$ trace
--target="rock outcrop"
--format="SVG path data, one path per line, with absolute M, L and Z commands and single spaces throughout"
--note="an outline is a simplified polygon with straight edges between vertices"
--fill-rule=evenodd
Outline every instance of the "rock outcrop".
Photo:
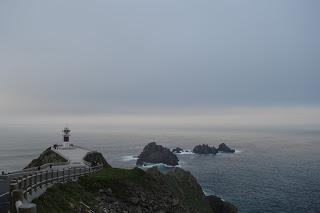
M 38 167 L 48 163 L 58 163 L 67 162 L 67 160 L 58 154 L 51 150 L 50 146 L 49 148 L 42 152 L 38 158 L 32 160 L 24 169 L 26 169 L 34 167 Z
M 161 163 L 169 165 L 174 166 L 178 165 L 178 161 L 179 161 L 176 155 L 172 153 L 169 149 L 155 143 L 156 142 L 151 142 L 145 146 L 142 153 L 138 156 L 138 161 L 137 159 L 136 165 L 142 165 L 145 163 Z
M 216 196 L 212 195 L 208 196 L 206 198 L 214 212 L 225 213 L 237 213 L 238 211 L 236 207 L 230 203 L 222 200 L 222 199 Z
M 234 153 L 235 151 L 235 150 L 228 147 L 225 143 L 221 143 L 218 148 L 218 152 L 230 153 Z
M 171 150 L 173 151 L 171 152 L 176 153 L 180 153 L 184 151 L 182 148 L 178 147 L 175 148 Z
M 87 154 L 84 158 L 84 160 L 91 164 L 93 166 L 98 163 L 103 165 L 103 167 L 111 167 L 107 162 L 101 153 L 97 152 L 91 152 Z
M 48 191 L 32 202 L 37 203 L 37 209 L 38 213 L 65 212 L 75 213 L 82 212 L 116 212 L 145 213 L 154 212 L 159 213 L 163 212 L 186 213 L 233 213 L 237 211 L 230 211 L 229 205 L 221 200 L 214 200 L 205 196 L 196 180 L 190 173 L 179 168 L 177 168 L 165 175 L 159 172 L 157 169 L 153 168 L 146 171 L 136 168 L 131 170 L 112 168 L 105 168 L 97 173 L 82 177 L 76 182 L 71 182 L 64 184 L 57 184 L 46 190 Z
M 218 151 L 214 146 L 210 147 L 210 146 L 206 144 L 201 144 L 203 145 L 198 145 L 194 147 L 193 152 L 197 154 L 216 154 Z

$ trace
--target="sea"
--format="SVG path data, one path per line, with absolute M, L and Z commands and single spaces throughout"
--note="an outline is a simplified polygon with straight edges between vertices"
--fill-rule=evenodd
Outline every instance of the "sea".
M 206 195 L 216 195 L 238 207 L 239 212 L 250 213 L 313 213 L 320 212 L 320 129 L 314 128 L 218 128 L 195 129 L 151 128 L 146 127 L 130 128 L 97 127 L 93 128 L 71 126 L 72 134 L 71 139 L 73 143 L 87 147 L 102 152 L 106 159 L 113 167 L 128 168 L 134 168 L 137 157 L 146 144 L 152 141 L 169 148 L 180 147 L 187 151 L 177 155 L 179 159 L 179 167 L 189 171 L 196 177 Z M 0 127 L 0 171 L 10 172 L 21 169 L 50 145 L 61 142 L 62 137 L 60 128 L 56 126 L 16 125 Z M 222 142 L 237 150 L 234 154 L 200 155 L 189 152 L 196 144 L 206 144 L 217 146 Z

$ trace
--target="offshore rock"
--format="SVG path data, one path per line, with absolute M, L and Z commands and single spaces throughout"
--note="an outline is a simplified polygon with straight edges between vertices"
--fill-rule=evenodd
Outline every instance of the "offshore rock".
M 197 154 L 215 154 L 219 151 L 213 146 L 211 147 L 207 144 L 201 144 L 203 145 L 198 145 L 194 147 L 193 152 Z
M 173 154 L 169 149 L 155 143 L 156 142 L 151 142 L 145 146 L 142 153 L 138 156 L 138 161 L 137 159 L 136 165 L 142 165 L 145 163 L 161 163 L 169 165 L 174 166 L 178 165 L 178 161 L 179 161 L 176 155 Z
M 235 151 L 235 150 L 228 147 L 225 143 L 221 143 L 218 148 L 219 153 L 220 152 L 229 153 L 234 153 Z
M 184 151 L 182 148 L 178 147 L 175 148 L 171 151 L 174 153 L 180 153 Z

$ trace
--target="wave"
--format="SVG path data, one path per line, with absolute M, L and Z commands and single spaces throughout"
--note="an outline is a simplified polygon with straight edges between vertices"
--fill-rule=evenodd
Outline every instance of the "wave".
M 180 167 L 180 165 L 173 166 L 161 163 L 145 163 L 141 166 L 139 167 L 146 168 L 151 168 L 156 167 L 160 168 L 162 167 L 171 168 Z
M 186 151 L 182 151 L 181 153 L 174 153 L 176 154 L 183 155 L 196 154 L 194 153 L 190 150 L 184 150 Z
M 131 156 L 125 156 L 121 157 L 122 161 L 128 162 L 126 161 L 135 161 L 139 158 L 137 156 L 133 156 L 129 155 Z
M 202 187 L 202 190 L 205 195 L 206 196 L 215 195 L 214 191 L 211 189 L 206 187 Z
M 173 154 L 182 155 L 188 155 L 197 154 L 195 153 L 190 150 L 186 150 L 180 153 L 175 153 Z M 242 150 L 236 149 L 235 150 L 234 154 L 238 154 L 242 153 Z M 231 154 L 229 153 L 219 152 L 216 154 Z
M 236 148 L 234 153 L 220 152 L 222 151 L 220 151 L 215 154 L 217 155 L 225 155 L 238 154 L 242 153 L 242 150 L 237 149 Z
M 236 149 L 235 150 L 235 154 L 238 154 L 242 153 L 242 150 Z

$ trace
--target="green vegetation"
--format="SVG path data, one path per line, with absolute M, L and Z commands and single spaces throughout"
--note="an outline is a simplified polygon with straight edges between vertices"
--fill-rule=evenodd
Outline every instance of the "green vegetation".
M 38 213 L 62 212 L 81 212 L 82 202 L 89 206 L 94 212 L 99 212 L 102 208 L 108 208 L 112 212 L 121 212 L 131 210 L 128 212 L 140 212 L 142 207 L 144 212 L 152 212 L 162 210 L 179 213 L 202 213 L 225 212 L 223 211 L 213 211 L 213 205 L 217 202 L 212 201 L 210 204 L 203 193 L 201 188 L 194 177 L 190 173 L 178 168 L 166 175 L 162 174 L 156 169 L 150 169 L 146 171 L 136 168 L 130 170 L 126 169 L 112 168 L 105 168 L 97 173 L 82 177 L 76 182 L 71 182 L 64 184 L 56 184 L 45 193 L 33 202 L 37 204 Z
M 179 198 L 181 204 L 187 208 L 191 212 L 199 212 L 203 213 L 212 212 L 211 208 L 206 200 L 201 187 L 197 182 L 197 180 L 192 176 L 190 172 L 177 168 L 174 172 L 170 172 L 166 175 L 160 175 L 162 174 L 154 175 L 160 172 L 156 169 L 152 169 L 148 172 L 154 173 L 153 177 L 158 177 L 158 182 L 162 182 L 164 187 L 168 189 L 173 193 L 175 197 Z
M 105 168 L 99 172 L 83 178 L 81 179 L 82 181 L 87 180 L 85 181 L 104 183 L 116 181 L 125 180 L 140 180 L 141 176 L 145 175 L 145 172 L 142 170 L 138 168 L 130 169 L 132 170 L 127 169 L 113 168 Z
M 103 167 L 111 167 L 107 162 L 101 153 L 97 152 L 92 152 L 88 154 L 84 157 L 84 160 L 88 162 L 93 164 L 95 163 L 99 163 L 103 165 Z
M 71 212 L 77 212 L 80 206 L 80 202 L 84 202 L 95 210 L 98 210 L 93 207 L 97 206 L 97 202 L 95 199 L 91 199 L 96 195 L 93 193 L 89 192 L 79 184 L 75 182 L 70 182 L 66 184 L 56 184 L 51 188 L 47 189 L 46 193 L 41 196 L 37 199 L 33 201 L 37 206 L 37 213 L 47 213 L 54 212 L 58 213 Z
M 92 192 L 96 192 L 100 189 L 104 189 L 108 188 L 112 189 L 112 190 L 116 197 L 124 199 L 128 197 L 127 188 L 128 184 L 132 184 L 137 185 L 143 184 L 145 181 L 145 173 L 143 170 L 136 168 L 130 170 L 126 169 L 112 168 L 104 168 L 103 170 L 95 174 L 86 177 L 82 177 L 79 181 L 80 185 L 84 186 L 87 190 Z
M 80 201 L 91 207 L 95 211 L 97 211 L 97 206 L 98 202 L 95 198 L 99 196 L 99 189 L 104 188 L 111 188 L 116 197 L 121 198 L 125 198 L 127 194 L 125 193 L 126 189 L 126 183 L 132 182 L 133 183 L 142 183 L 143 179 L 140 178 L 146 174 L 143 170 L 137 168 L 130 170 L 114 168 L 104 168 L 103 170 L 97 173 L 89 175 L 90 176 L 81 177 L 78 182 L 69 182 L 65 184 L 57 184 L 47 190 L 45 194 L 34 200 L 33 202 L 37 204 L 37 213 L 64 212 L 77 212 L 80 208 Z

